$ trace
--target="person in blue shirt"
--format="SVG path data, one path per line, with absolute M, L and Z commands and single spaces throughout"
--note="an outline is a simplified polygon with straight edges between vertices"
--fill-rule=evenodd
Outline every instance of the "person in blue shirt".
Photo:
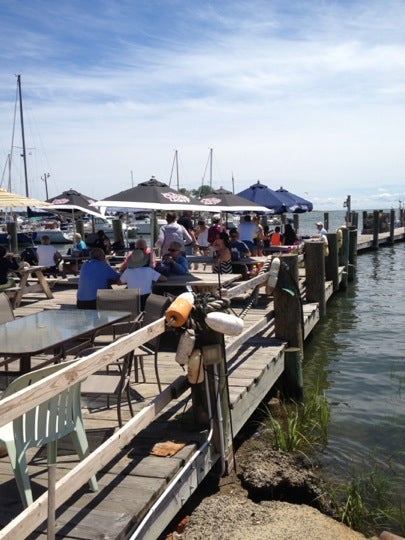
M 171 275 L 183 275 L 189 273 L 188 263 L 186 257 L 182 253 L 184 246 L 179 242 L 173 241 L 169 244 L 168 251 L 169 252 L 162 256 L 162 261 L 157 271 L 166 276 Z
M 77 308 L 82 309 L 97 309 L 97 289 L 108 289 L 112 283 L 117 283 L 119 279 L 119 273 L 112 269 L 105 259 L 105 252 L 100 248 L 93 248 L 90 252 L 90 259 L 83 264 L 80 271 L 77 295 Z
M 75 233 L 74 235 L 74 239 L 73 250 L 83 251 L 83 250 L 87 249 L 86 243 L 84 241 L 80 233 Z

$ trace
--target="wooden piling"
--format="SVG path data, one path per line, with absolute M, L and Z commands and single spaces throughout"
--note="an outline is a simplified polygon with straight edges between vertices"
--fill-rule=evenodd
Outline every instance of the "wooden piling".
M 315 240 L 310 240 L 305 242 L 304 246 L 306 277 L 306 298 L 307 302 L 317 302 L 319 306 L 320 317 L 325 316 L 326 312 L 325 278 L 324 242 Z
M 357 245 L 358 231 L 354 228 L 349 228 L 349 254 L 348 277 L 348 281 L 353 281 L 356 272 L 357 264 Z
M 123 229 L 121 220 L 117 219 L 116 219 L 114 220 L 113 221 L 113 226 L 114 242 L 122 242 L 122 244 L 124 240 L 123 233 Z
M 341 281 L 340 286 L 341 289 L 344 290 L 347 288 L 348 282 L 349 253 L 349 229 L 346 227 L 341 227 L 342 237 L 342 245 L 339 250 L 338 257 L 338 262 L 339 266 L 344 266 L 344 270 Z
M 285 254 L 280 256 L 281 261 L 286 263 L 288 267 L 290 273 L 295 282 L 298 284 L 299 275 L 298 268 L 298 255 L 296 254 Z
M 324 223 L 324 227 L 327 231 L 329 228 L 329 212 L 324 212 L 324 218 L 323 216 Z
M 395 240 L 394 239 L 395 218 L 395 210 L 393 209 L 391 209 L 390 214 L 390 231 L 389 242 L 390 244 L 394 244 Z
M 78 232 L 81 236 L 84 241 L 85 237 L 84 223 L 82 220 L 78 220 L 76 223 L 76 232 Z
M 17 224 L 16 222 L 8 222 L 7 225 L 7 232 L 10 238 L 9 243 L 9 247 L 12 253 L 18 253 L 19 246 L 18 245 Z
M 336 291 L 339 289 L 339 282 L 338 259 L 337 233 L 327 233 L 328 242 L 329 250 L 329 254 L 325 261 L 325 272 L 326 280 L 333 282 L 333 290 Z
M 297 401 L 302 401 L 304 396 L 303 384 L 302 357 L 301 350 L 296 347 L 289 347 L 284 350 L 285 358 L 285 366 L 283 374 L 283 382 L 284 392 L 287 398 Z
M 379 211 L 374 209 L 373 214 L 373 247 L 374 249 L 378 249 L 379 245 L 379 237 L 378 239 L 379 231 Z
M 274 302 L 275 338 L 288 342 L 289 346 L 299 348 L 303 357 L 303 350 L 304 342 L 301 297 L 294 281 L 294 277 L 283 264 L 280 269 L 277 285 L 273 292 Z

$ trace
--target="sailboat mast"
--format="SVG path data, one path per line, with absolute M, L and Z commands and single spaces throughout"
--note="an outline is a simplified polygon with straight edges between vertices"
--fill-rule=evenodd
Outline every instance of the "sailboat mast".
M 24 123 L 23 114 L 22 95 L 21 86 L 21 76 L 17 74 L 17 83 L 19 96 L 20 114 L 21 127 L 22 143 L 22 149 L 23 153 L 22 154 L 24 166 L 24 172 L 25 184 L 26 196 L 29 197 L 28 177 L 27 170 L 26 150 L 25 139 Z
M 210 152 L 210 160 L 209 158 L 210 164 L 210 187 L 212 191 L 212 162 L 213 154 L 213 150 L 211 147 Z

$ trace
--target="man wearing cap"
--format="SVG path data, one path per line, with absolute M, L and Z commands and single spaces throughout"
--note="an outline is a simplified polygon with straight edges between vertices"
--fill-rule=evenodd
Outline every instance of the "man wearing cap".
M 141 310 L 144 310 L 146 299 L 152 291 L 153 282 L 160 281 L 167 281 L 166 277 L 155 270 L 149 265 L 149 256 L 141 249 L 135 249 L 132 253 L 127 262 L 127 267 L 120 277 L 119 284 L 127 284 L 128 289 L 139 288 L 140 290 L 140 296 Z
M 325 230 L 324 225 L 322 222 L 318 222 L 317 221 L 316 226 L 318 230 L 318 233 L 321 235 L 326 235 L 327 233 L 326 228 Z

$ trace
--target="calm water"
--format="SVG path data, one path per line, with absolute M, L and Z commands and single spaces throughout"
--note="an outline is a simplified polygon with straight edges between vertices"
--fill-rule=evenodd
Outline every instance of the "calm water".
M 405 435 L 405 311 L 403 305 L 405 294 L 404 268 L 405 264 L 405 244 L 401 243 L 391 247 L 382 248 L 378 251 L 359 255 L 356 279 L 346 291 L 337 294 L 327 303 L 327 315 L 316 328 L 305 348 L 304 373 L 304 384 L 308 388 L 318 381 L 331 405 L 331 415 L 328 445 L 323 457 L 324 463 L 332 474 L 349 479 L 353 470 L 365 472 L 371 470 L 371 463 L 377 463 L 383 467 L 391 466 L 397 493 L 405 500 L 405 456 L 399 453 L 404 451 Z

